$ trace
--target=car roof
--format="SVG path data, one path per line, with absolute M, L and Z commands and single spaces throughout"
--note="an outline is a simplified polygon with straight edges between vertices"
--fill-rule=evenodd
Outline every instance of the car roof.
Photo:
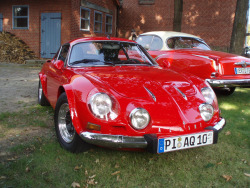
M 200 37 L 193 35 L 181 32 L 169 31 L 153 31 L 151 32 L 147 32 L 140 35 L 140 36 L 145 35 L 156 35 L 164 39 L 166 39 L 172 37 L 189 37 L 202 39 Z
M 135 41 L 129 40 L 123 38 L 119 38 L 109 37 L 111 38 L 105 37 L 82 37 L 84 38 L 80 38 L 72 40 L 67 43 L 69 43 L 73 45 L 77 43 L 85 42 L 90 41 L 114 41 L 129 42 L 136 43 Z

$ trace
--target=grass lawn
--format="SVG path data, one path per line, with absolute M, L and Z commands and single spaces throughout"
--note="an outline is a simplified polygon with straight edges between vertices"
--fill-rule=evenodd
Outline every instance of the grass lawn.
M 15 144 L 15 146 L 10 148 L 11 157 L 0 162 L 0 187 L 250 187 L 250 138 L 250 89 L 243 89 L 239 88 L 232 96 L 218 96 L 219 105 L 222 112 L 222 116 L 227 119 L 227 125 L 224 130 L 220 133 L 218 144 L 209 146 L 162 154 L 152 154 L 145 152 L 131 152 L 110 150 L 96 147 L 85 153 L 75 154 L 70 153 L 62 149 L 54 136 L 53 119 L 53 110 L 49 107 L 44 107 L 36 106 L 26 111 L 22 111 L 17 113 L 8 113 L 0 114 L 0 142 L 8 136 L 7 131 L 15 130 L 23 128 L 30 129 L 36 127 L 49 130 L 50 136 L 44 133 L 39 136 L 30 137 L 25 144 Z

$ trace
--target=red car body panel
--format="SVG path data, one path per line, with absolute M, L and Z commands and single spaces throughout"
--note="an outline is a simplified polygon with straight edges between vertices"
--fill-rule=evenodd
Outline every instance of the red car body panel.
M 200 91 L 205 87 L 209 87 L 203 80 L 195 76 L 187 74 L 182 75 L 172 70 L 167 70 L 157 66 L 112 66 L 90 67 L 78 67 L 80 68 L 66 66 L 58 70 L 57 59 L 51 61 L 47 61 L 43 66 L 39 75 L 43 90 L 46 97 L 53 108 L 55 108 L 58 98 L 64 91 L 67 95 L 72 121 L 76 131 L 79 135 L 83 132 L 88 132 L 112 135 L 137 136 L 143 136 L 146 134 L 156 134 L 158 138 L 170 136 L 174 136 L 192 133 L 204 132 L 207 128 L 215 125 L 222 119 L 219 114 L 219 110 L 216 98 L 213 104 L 214 108 L 214 117 L 206 123 L 202 118 L 199 111 L 199 105 L 206 102 Z M 112 110 L 118 115 L 117 118 L 107 120 L 98 118 L 93 115 L 89 106 L 89 100 L 92 95 L 98 92 L 102 92 L 107 94 L 111 97 L 113 104 Z M 145 129 L 139 130 L 134 129 L 130 124 L 129 114 L 134 109 L 139 107 L 145 109 L 149 112 L 151 119 L 149 124 Z M 106 38 L 87 38 L 74 40 L 69 43 L 71 47 L 79 42 L 109 40 Z M 100 131 L 86 129 L 89 122 L 101 126 Z M 155 96 L 157 100 L 155 101 L 145 88 L 149 89 Z M 179 89 L 186 95 L 187 101 L 183 97 L 175 88 Z M 132 42 L 126 40 L 116 39 L 111 40 Z M 167 54 L 171 56 L 171 52 Z M 183 54 L 183 57 L 187 55 Z
M 243 87 L 250 87 L 250 62 L 249 58 L 244 57 L 232 54 L 222 52 L 209 50 L 208 46 L 203 40 L 198 37 L 191 35 L 183 33 L 178 32 L 158 31 L 141 34 L 138 38 L 137 41 L 143 45 L 147 46 L 149 54 L 156 60 L 159 65 L 165 68 L 169 68 L 176 71 L 181 72 L 188 72 L 208 81 L 212 87 L 234 87 L 238 86 Z M 204 48 L 197 46 L 192 46 L 191 43 L 188 43 L 190 39 L 198 41 L 206 47 Z M 160 46 L 155 50 L 150 50 L 152 45 L 154 48 L 158 45 L 154 42 L 153 37 L 158 38 L 159 42 L 161 40 Z M 235 69 L 245 69 L 242 71 L 247 71 L 247 73 L 241 74 Z M 150 40 L 146 41 L 148 37 L 152 37 L 152 44 Z M 175 39 L 175 43 L 170 43 Z M 171 45 L 177 45 L 172 47 Z
M 210 75 L 214 72 L 216 72 L 212 65 L 212 61 L 211 59 L 215 60 L 217 64 L 221 66 L 221 70 L 216 78 L 221 79 L 250 79 L 250 75 L 235 75 L 234 68 L 241 68 L 242 66 L 233 64 L 242 61 L 250 62 L 248 58 L 227 53 L 215 51 L 205 50 L 183 49 L 178 50 L 160 51 L 148 51 L 151 56 L 156 59 L 157 63 L 164 68 L 163 60 L 168 61 L 170 65 L 169 64 L 169 68 L 178 71 L 185 71 L 200 77 L 204 79 L 211 78 L 215 78 Z M 203 57 L 205 57 L 211 58 L 209 59 Z M 246 67 L 250 67 L 250 64 L 249 66 Z

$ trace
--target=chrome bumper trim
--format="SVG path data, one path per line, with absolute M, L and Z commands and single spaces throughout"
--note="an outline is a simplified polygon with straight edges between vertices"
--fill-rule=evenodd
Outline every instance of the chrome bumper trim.
M 206 80 L 211 86 L 212 87 L 237 87 L 246 86 L 250 86 L 250 79 L 245 79 L 229 80 L 224 80 L 210 79 L 206 79 Z
M 224 127 L 226 123 L 226 121 L 223 117 L 213 128 L 218 131 L 221 131 Z
M 82 132 L 80 135 L 81 138 L 86 142 L 90 144 L 107 147 L 116 148 L 147 148 L 148 144 L 144 137 L 142 135 L 141 137 L 135 136 L 112 135 L 87 132 Z M 215 126 L 211 127 L 214 130 L 218 131 L 222 130 L 226 123 L 225 119 L 223 117 Z
M 80 135 L 80 136 L 85 142 L 96 145 L 109 147 L 116 148 L 145 148 L 147 147 L 147 143 L 144 137 L 122 136 L 124 135 L 114 135 L 102 134 L 87 132 L 82 132 Z

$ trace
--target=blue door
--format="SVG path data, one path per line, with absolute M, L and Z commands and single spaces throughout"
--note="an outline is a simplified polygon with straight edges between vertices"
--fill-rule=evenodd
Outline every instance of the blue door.
M 3 16 L 0 12 L 0 32 L 4 31 L 3 30 Z
M 59 48 L 61 44 L 61 13 L 41 13 L 41 57 L 44 58 L 53 58 Z

